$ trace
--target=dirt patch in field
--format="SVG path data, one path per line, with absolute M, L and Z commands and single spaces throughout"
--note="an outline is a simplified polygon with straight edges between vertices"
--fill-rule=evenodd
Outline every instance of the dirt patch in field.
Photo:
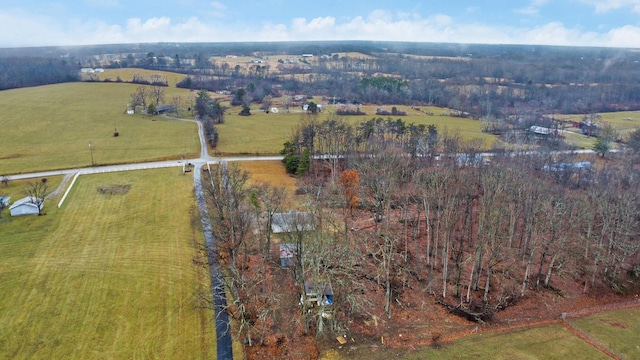
M 107 195 L 123 195 L 129 192 L 131 185 L 129 184 L 110 184 L 112 185 L 107 185 L 98 187 L 97 190 L 100 194 Z
M 624 329 L 628 328 L 628 325 L 615 321 L 613 321 L 605 319 L 600 319 L 600 322 L 602 322 L 610 326 Z

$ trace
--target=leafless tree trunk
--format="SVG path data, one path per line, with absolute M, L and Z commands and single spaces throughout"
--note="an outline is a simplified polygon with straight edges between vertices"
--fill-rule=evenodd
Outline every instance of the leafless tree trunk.
M 157 86 L 151 86 L 150 90 L 149 91 L 150 96 L 153 103 L 156 107 L 160 106 L 164 101 L 165 95 L 165 91 L 163 87 Z
M 32 181 L 27 184 L 27 189 L 23 191 L 29 198 L 29 203 L 37 207 L 38 211 L 38 215 L 42 215 L 42 210 L 45 198 L 48 192 L 47 179 L 42 178 L 41 181 Z

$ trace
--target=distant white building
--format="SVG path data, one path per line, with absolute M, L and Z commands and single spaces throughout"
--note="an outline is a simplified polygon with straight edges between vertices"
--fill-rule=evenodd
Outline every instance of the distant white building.
M 529 131 L 537 135 L 541 135 L 545 136 L 548 135 L 553 134 L 554 130 L 545 127 L 537 126 L 534 125 L 529 128 Z
M 32 215 L 37 215 L 42 210 L 43 206 L 43 199 L 37 199 L 33 197 L 26 197 L 17 201 L 10 206 L 10 210 L 11 216 Z M 36 204 L 40 204 L 39 206 Z

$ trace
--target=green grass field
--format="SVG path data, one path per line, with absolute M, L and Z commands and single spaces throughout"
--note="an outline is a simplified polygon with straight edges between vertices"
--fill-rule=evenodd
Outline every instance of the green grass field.
M 225 123 L 218 126 L 220 139 L 216 150 L 222 153 L 267 154 L 277 154 L 291 135 L 292 131 L 304 115 L 299 108 L 293 109 L 289 114 L 281 108 L 278 114 L 262 112 L 255 105 L 252 109 L 252 115 L 247 117 L 238 115 L 240 108 L 229 108 L 225 115 Z M 494 144 L 496 137 L 492 135 L 480 132 L 482 125 L 480 121 L 448 116 L 445 109 L 432 107 L 423 109 L 428 113 L 423 113 L 404 106 L 398 106 L 398 110 L 407 111 L 407 116 L 397 117 L 390 117 L 394 120 L 400 117 L 405 123 L 426 124 L 424 125 L 435 124 L 440 134 L 458 132 L 463 143 L 477 138 L 482 139 L 484 148 L 488 150 Z M 354 125 L 378 117 L 385 119 L 388 117 L 375 115 L 375 106 L 367 106 L 362 109 L 368 115 L 343 117 Z M 331 111 L 335 111 L 335 106 L 327 106 L 320 115 L 321 120 L 325 119 Z
M 609 123 L 619 130 L 624 130 L 640 128 L 640 111 L 623 111 L 621 112 L 599 113 L 601 115 L 603 123 Z M 567 115 L 557 114 L 553 116 L 558 119 L 575 121 L 576 122 L 580 122 L 584 118 L 584 114 L 571 114 Z
M 137 85 L 109 83 L 69 83 L 56 85 L 0 91 L 0 127 L 3 131 L 3 142 L 0 148 L 0 174 L 8 174 L 91 166 L 90 139 L 92 143 L 94 164 L 128 163 L 182 157 L 187 153 L 191 156 L 199 155 L 199 142 L 196 124 L 141 115 L 125 115 L 125 109 Z M 188 91 L 167 88 L 168 98 L 173 91 L 187 96 Z M 116 126 L 120 136 L 112 137 Z
M 609 359 L 606 355 L 585 343 L 560 325 L 552 325 L 514 331 L 502 334 L 476 335 L 459 340 L 451 344 L 444 345 L 440 349 L 428 348 L 407 354 L 405 359 L 521 359 Z
M 461 339 L 449 344 L 443 344 L 437 348 L 431 347 L 418 348 L 411 351 L 404 349 L 380 349 L 372 352 L 368 347 L 359 348 L 346 354 L 335 351 L 328 352 L 321 358 L 325 360 L 348 359 L 385 360 L 392 358 L 411 360 L 434 359 L 493 359 L 500 360 L 569 359 L 609 359 L 606 355 L 582 341 L 560 325 L 549 325 L 533 328 L 515 330 L 507 333 L 485 334 L 478 334 Z
M 179 74 L 179 73 L 151 70 L 132 68 L 122 68 L 118 69 L 105 69 L 104 73 L 96 73 L 100 80 L 109 79 L 115 81 L 119 77 L 124 81 L 132 81 L 134 75 L 138 75 L 146 77 L 153 75 L 159 75 L 167 78 L 169 88 L 170 87 L 175 87 L 176 83 L 182 80 L 186 76 L 183 74 Z
M 573 321 L 574 325 L 589 335 L 601 344 L 626 359 L 640 359 L 640 343 L 639 339 L 640 329 L 640 308 L 623 309 L 599 313 L 591 316 Z
M 194 218 L 193 180 L 174 169 L 165 169 L 81 176 L 61 209 L 56 209 L 57 199 L 48 200 L 45 206 L 47 215 L 0 219 L 0 359 L 184 359 L 216 358 L 213 313 L 198 306 L 198 294 L 209 292 L 208 268 L 193 264 L 203 240 Z M 131 185 L 127 194 L 106 195 L 98 192 L 98 188 L 113 185 Z

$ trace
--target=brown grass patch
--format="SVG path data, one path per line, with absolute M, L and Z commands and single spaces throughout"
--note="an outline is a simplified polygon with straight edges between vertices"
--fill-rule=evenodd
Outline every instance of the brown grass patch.
M 129 192 L 131 185 L 129 184 L 110 184 L 112 185 L 101 186 L 97 188 L 97 190 L 100 194 L 107 195 L 123 195 Z

